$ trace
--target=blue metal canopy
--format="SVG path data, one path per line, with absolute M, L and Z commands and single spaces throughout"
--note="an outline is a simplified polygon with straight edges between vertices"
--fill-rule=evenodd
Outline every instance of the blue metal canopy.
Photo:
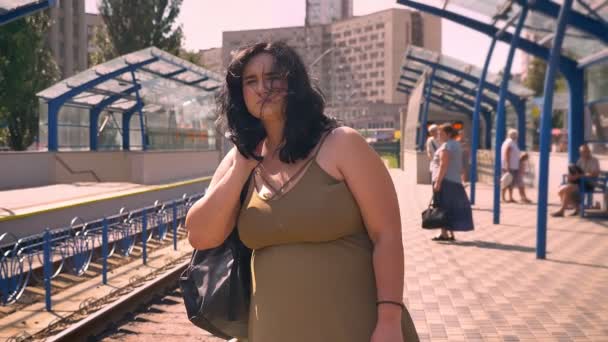
M 35 1 L 27 0 L 0 0 L 0 25 L 3 25 L 9 22 L 34 13 L 38 11 L 43 10 L 49 7 L 54 6 L 56 0 L 39 0 Z
M 59 148 L 58 133 L 59 114 L 62 106 L 88 109 L 90 114 L 89 145 L 91 150 L 97 150 L 98 119 L 104 109 L 123 113 L 123 149 L 129 149 L 129 121 L 132 114 L 139 112 L 142 140 L 142 148 L 146 150 L 146 128 L 144 122 L 144 112 L 155 112 L 161 110 L 163 106 L 171 108 L 178 104 L 187 104 L 193 101 L 206 102 L 213 101 L 213 96 L 221 83 L 221 77 L 217 74 L 172 55 L 155 47 L 150 47 L 117 58 L 91 68 L 69 78 L 61 81 L 37 94 L 46 110 L 48 121 L 48 150 L 55 151 Z
M 398 87 L 403 85 L 407 89 L 413 88 L 421 77 L 425 77 L 430 74 L 434 81 L 428 85 L 432 86 L 430 93 L 442 101 L 446 105 L 458 104 L 460 108 L 466 108 L 466 112 L 475 113 L 476 92 L 482 72 L 480 68 L 460 60 L 428 50 L 412 46 L 406 51 L 400 79 Z M 489 114 L 495 112 L 498 104 L 501 79 L 500 75 L 490 74 L 484 82 L 485 87 L 481 95 L 480 110 L 487 124 L 491 121 Z M 525 131 L 525 101 L 534 94 L 531 90 L 514 81 L 509 81 L 507 96 L 518 116 L 520 129 Z M 525 149 L 525 134 L 520 134 L 520 147 Z M 425 139 L 425 132 L 421 129 L 419 143 L 421 147 Z M 426 123 L 426 113 L 422 114 L 421 120 Z M 487 129 L 491 128 L 486 125 Z
M 477 94 L 474 124 L 478 122 L 478 114 L 480 110 L 485 76 L 496 42 L 501 41 L 508 43 L 510 47 L 504 71 L 505 77 L 501 83 L 496 122 L 496 146 L 504 140 L 505 131 L 505 102 L 508 91 L 507 80 L 510 74 L 515 50 L 519 49 L 527 53 L 547 61 L 547 70 L 544 88 L 545 99 L 541 119 L 539 188 L 537 226 L 537 258 L 545 258 L 546 248 L 546 226 L 547 206 L 548 164 L 554 84 L 557 71 L 567 79 L 569 90 L 568 133 L 569 162 L 574 163 L 578 158 L 578 146 L 584 142 L 585 80 L 582 68 L 608 61 L 608 2 L 604 0 L 508 0 L 446 0 L 430 1 L 396 0 L 401 4 L 453 21 L 489 36 L 491 40 Z M 501 158 L 495 158 L 494 181 L 494 223 L 499 223 L 500 213 L 500 186 Z M 471 200 L 474 204 L 474 179 L 471 181 Z M 527 37 L 522 37 L 522 32 L 528 32 Z M 472 164 L 472 174 L 476 165 Z M 501 152 L 497 149 L 496 156 Z

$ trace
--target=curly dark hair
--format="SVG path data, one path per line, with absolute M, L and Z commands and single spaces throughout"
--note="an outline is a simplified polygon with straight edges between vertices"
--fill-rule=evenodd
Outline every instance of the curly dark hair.
M 244 99 L 242 77 L 246 65 L 254 56 L 260 53 L 267 53 L 274 57 L 274 71 L 286 78 L 288 86 L 286 102 L 286 120 L 283 134 L 284 140 L 279 152 L 279 157 L 282 162 L 293 163 L 308 156 L 311 151 L 317 144 L 323 133 L 338 126 L 337 121 L 324 115 L 325 101 L 323 95 L 319 88 L 311 83 L 305 64 L 295 50 L 283 42 L 264 42 L 243 47 L 234 56 L 227 69 L 226 80 L 217 98 L 219 111 L 218 126 L 228 134 L 230 139 L 244 157 L 261 160 L 262 157 L 255 155 L 255 150 L 258 145 L 267 135 L 261 121 L 250 113 L 247 108 Z

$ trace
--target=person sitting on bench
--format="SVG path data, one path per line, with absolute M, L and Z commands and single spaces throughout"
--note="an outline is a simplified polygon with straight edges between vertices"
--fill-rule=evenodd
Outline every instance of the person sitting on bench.
M 592 156 L 589 146 L 585 143 L 579 147 L 580 157 L 575 165 L 569 165 L 567 178 L 568 182 L 560 187 L 558 194 L 560 198 L 561 208 L 557 211 L 551 214 L 554 217 L 563 217 L 566 209 L 573 206 L 575 210 L 570 216 L 575 216 L 579 214 L 579 208 L 581 199 L 580 179 L 581 177 L 592 178 L 597 177 L 600 172 L 599 162 L 598 159 Z M 590 181 L 586 181 L 583 185 L 585 192 L 592 191 L 595 185 Z

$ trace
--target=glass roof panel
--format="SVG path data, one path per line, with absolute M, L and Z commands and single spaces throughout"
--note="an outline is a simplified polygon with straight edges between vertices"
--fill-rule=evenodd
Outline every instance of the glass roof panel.
M 510 0 L 446 0 L 448 10 L 464 15 L 463 10 L 473 11 L 484 16 L 484 22 L 502 28 L 508 24 L 511 32 L 516 21 L 514 17 L 521 13 L 521 6 Z M 564 44 L 564 54 L 577 59 L 592 55 L 606 48 L 606 43 L 594 36 L 569 26 Z M 538 11 L 529 11 L 524 25 L 524 29 L 530 37 L 546 44 L 552 42 L 552 37 L 556 27 L 556 19 L 548 16 Z M 573 2 L 574 11 L 580 14 L 608 24 L 608 0 L 578 0 Z M 550 0 L 561 6 L 564 0 Z
M 29 6 L 33 6 L 40 5 L 46 3 L 48 7 L 49 0 L 33 0 L 35 1 L 29 0 L 0 0 L 0 16 L 8 15 L 12 12 L 24 7 Z
M 413 56 L 419 59 L 429 61 L 438 60 L 441 65 L 457 70 L 475 77 L 475 82 L 470 80 L 466 80 L 450 72 L 438 69 L 436 71 L 437 75 L 443 78 L 470 88 L 476 88 L 476 80 L 480 77 L 482 72 L 481 68 L 449 56 L 443 55 L 418 47 L 410 46 L 406 52 L 405 56 Z M 509 92 L 519 97 L 528 97 L 533 96 L 533 92 L 521 84 L 515 81 L 509 81 Z M 488 73 L 486 81 L 500 87 L 500 77 L 492 73 Z M 411 59 L 406 57 L 405 63 L 409 68 Z M 425 68 L 431 68 L 427 64 Z M 424 64 L 422 62 L 417 63 Z
M 130 109 L 134 104 L 134 88 L 133 77 L 128 69 L 130 64 L 152 61 L 134 72 L 137 83 L 141 85 L 140 93 L 145 103 L 152 102 L 168 105 L 168 102 L 183 103 L 194 98 L 201 101 L 207 97 L 212 97 L 216 88 L 222 83 L 219 75 L 203 68 L 176 57 L 156 48 L 152 47 L 119 57 L 105 63 L 93 67 L 69 78 L 61 81 L 37 94 L 42 99 L 49 101 L 63 95 L 67 96 L 69 91 L 76 87 L 82 86 L 89 82 L 99 80 L 101 76 L 124 69 L 125 71 L 92 87 L 88 87 L 76 95 L 69 98 L 69 103 L 72 104 L 92 107 L 111 96 L 119 95 L 119 97 L 126 100 L 124 105 L 118 105 L 119 100 L 110 106 Z M 171 79 L 166 74 L 182 71 Z

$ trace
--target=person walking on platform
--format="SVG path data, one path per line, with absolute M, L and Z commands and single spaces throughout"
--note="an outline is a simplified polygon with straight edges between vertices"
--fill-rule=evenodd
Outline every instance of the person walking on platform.
M 227 69 L 226 81 L 220 94 L 220 118 L 225 124 L 235 146 L 221 162 L 212 179 L 205 196 L 196 202 L 187 214 L 186 223 L 191 245 L 198 249 L 207 249 L 220 245 L 230 233 L 236 222 L 241 240 L 254 251 L 251 262 L 252 286 L 248 341 L 253 342 L 334 342 L 408 342 L 419 341 L 413 322 L 403 303 L 404 277 L 404 257 L 400 216 L 396 193 L 390 175 L 379 157 L 356 130 L 338 126 L 336 121 L 324 115 L 324 100 L 319 90 L 311 84 L 305 65 L 293 49 L 283 43 L 259 43 L 244 48 L 236 53 Z M 239 206 L 239 194 L 250 176 L 251 180 L 243 205 Z
M 462 149 L 459 142 L 454 139 L 458 136 L 458 132 L 449 124 L 444 124 L 439 127 L 439 140 L 441 145 L 437 150 L 431 163 L 434 200 L 438 206 L 446 212 L 449 224 L 441 229 L 441 233 L 432 239 L 435 241 L 451 241 L 455 240 L 454 231 L 469 231 L 474 229 L 470 202 L 461 181 L 462 159 Z
M 501 147 L 501 160 L 503 173 L 509 173 L 512 177 L 512 181 L 502 189 L 502 200 L 508 203 L 513 203 L 517 202 L 513 198 L 513 188 L 518 184 L 522 183 L 519 179 L 520 175 L 519 171 L 520 155 L 520 150 L 517 144 L 518 134 L 517 130 L 509 128 L 507 136 Z M 505 198 L 508 191 L 509 199 Z

